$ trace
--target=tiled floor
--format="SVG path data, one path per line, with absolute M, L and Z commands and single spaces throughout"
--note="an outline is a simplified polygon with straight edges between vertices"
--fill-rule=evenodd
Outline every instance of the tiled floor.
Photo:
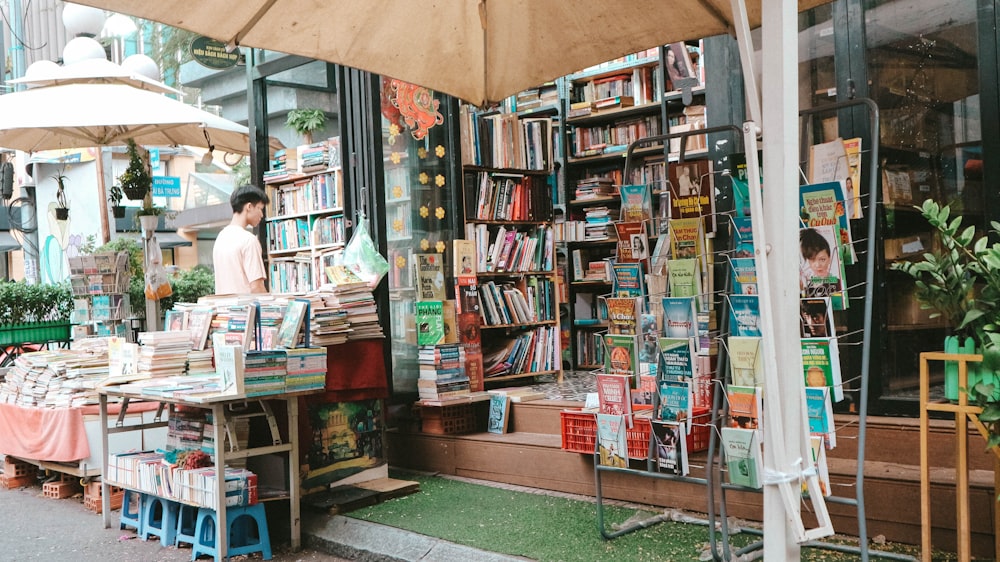
M 596 392 L 596 386 L 594 374 L 590 371 L 565 371 L 562 383 L 557 382 L 555 375 L 548 375 L 538 378 L 538 382 L 530 387 L 543 392 L 548 400 L 563 400 L 585 402 L 586 394 Z

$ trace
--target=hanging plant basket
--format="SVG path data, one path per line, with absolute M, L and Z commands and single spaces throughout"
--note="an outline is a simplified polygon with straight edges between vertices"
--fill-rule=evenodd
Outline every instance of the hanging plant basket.
M 69 208 L 56 207 L 55 210 L 55 214 L 56 220 L 63 221 L 68 220 L 69 214 Z
M 124 206 L 117 205 L 112 207 L 113 217 L 117 219 L 120 218 L 124 218 L 126 213 L 126 207 Z
M 143 187 L 123 187 L 122 190 L 125 195 L 129 200 L 138 201 L 142 201 L 145 197 L 148 190 Z

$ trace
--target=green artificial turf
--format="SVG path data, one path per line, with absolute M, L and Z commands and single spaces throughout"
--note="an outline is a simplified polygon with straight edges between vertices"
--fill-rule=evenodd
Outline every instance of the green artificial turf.
M 407 530 L 484 550 L 546 561 L 634 560 L 639 561 L 697 561 L 708 543 L 708 528 L 702 525 L 670 522 L 661 523 L 608 541 L 602 539 L 596 524 L 596 505 L 591 502 L 502 489 L 439 477 L 406 473 L 397 477 L 420 482 L 420 492 L 350 512 L 348 516 Z M 614 531 L 612 525 L 637 517 L 643 519 L 654 516 L 654 512 L 638 512 L 634 509 L 605 505 L 605 526 L 609 533 Z M 839 553 L 824 549 L 804 548 L 802 559 L 812 561 L 840 561 L 857 560 L 859 555 Z M 902 545 L 891 545 L 878 548 L 918 556 L 919 549 Z M 734 545 L 743 546 L 760 538 L 744 533 L 733 537 Z M 872 556 L 873 561 L 886 559 Z

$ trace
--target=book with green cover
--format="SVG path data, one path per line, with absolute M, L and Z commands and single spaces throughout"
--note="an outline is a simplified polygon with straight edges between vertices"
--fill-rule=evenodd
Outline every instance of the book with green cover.
M 763 484 L 763 462 L 762 453 L 758 430 L 729 427 L 723 427 L 720 431 L 723 443 L 730 483 L 751 488 L 760 489 Z
M 417 345 L 436 345 L 440 343 L 444 343 L 445 337 L 445 328 L 443 306 L 442 301 L 417 301 L 415 304 L 415 310 L 417 334 Z
M 835 403 L 844 399 L 842 378 L 838 344 L 836 338 L 801 338 L 800 343 L 804 378 L 806 387 L 827 387 L 831 389 L 831 398 Z
M 611 374 L 624 374 L 637 376 L 639 372 L 638 356 L 639 354 L 638 335 L 605 334 L 603 338 L 605 347 L 604 360 L 604 372 Z
M 510 400 L 507 395 L 496 393 L 490 393 L 490 400 L 487 429 L 489 433 L 493 433 L 502 434 L 508 432 L 509 422 Z
M 672 338 L 662 337 L 658 340 L 662 360 L 657 374 L 661 380 L 690 380 L 694 375 L 695 338 L 691 337 Z
M 281 347 L 288 348 L 292 348 L 299 347 L 300 340 L 299 336 L 303 326 L 306 322 L 309 311 L 310 301 L 303 299 L 292 299 L 288 303 L 285 313 L 278 331 L 277 342 Z
M 687 259 L 671 259 L 667 261 L 668 275 L 668 286 L 671 297 L 699 297 L 701 290 L 701 274 L 699 266 L 699 260 L 695 258 L 689 258 Z

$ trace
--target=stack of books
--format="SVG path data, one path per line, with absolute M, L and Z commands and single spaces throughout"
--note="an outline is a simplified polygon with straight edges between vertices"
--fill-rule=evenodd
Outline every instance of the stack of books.
M 616 192 L 611 179 L 606 177 L 589 177 L 578 180 L 575 195 L 576 200 L 585 200 L 596 199 L 615 196 Z
M 46 407 L 51 408 L 75 406 L 97 402 L 96 387 L 107 377 L 108 369 L 107 353 L 101 355 L 72 350 L 27 352 L 18 357 L 0 387 L 0 403 L 9 403 L 29 407 Z
M 298 161 L 301 172 L 306 173 L 324 170 L 328 168 L 329 156 L 329 148 L 326 140 L 306 145 L 302 145 L 297 148 Z
M 286 388 L 287 362 L 286 353 L 282 350 L 272 350 L 268 351 L 254 351 L 246 353 L 244 361 L 244 386 L 245 394 L 249 397 L 284 393 Z
M 214 316 L 211 323 L 211 328 L 209 341 L 214 341 L 216 334 L 223 334 L 225 343 L 229 345 L 241 345 L 247 350 L 254 349 L 255 345 L 253 336 L 256 317 L 256 307 L 251 303 L 239 303 L 235 304 L 221 303 L 216 305 Z
M 291 392 L 320 389 L 325 387 L 327 367 L 327 355 L 325 347 L 304 347 L 285 350 L 287 358 L 287 373 L 285 387 L 286 392 Z
M 462 344 L 452 343 L 448 344 L 429 345 L 421 346 L 418 352 L 419 375 L 418 384 L 418 395 L 420 399 L 439 400 L 466 395 L 470 394 L 470 380 L 465 371 L 465 351 Z
M 138 341 L 140 345 L 137 366 L 137 371 L 140 376 L 152 378 L 185 374 L 188 353 L 192 350 L 190 336 L 187 331 L 156 331 L 139 333 Z
M 609 208 L 605 206 L 584 207 L 585 217 L 585 222 L 584 241 L 595 241 L 611 239 L 612 237 L 611 233 L 615 232 L 615 227 L 611 220 Z
M 281 149 L 276 151 L 270 163 L 270 170 L 264 172 L 263 177 L 264 184 L 279 182 L 288 179 L 298 172 L 298 166 L 296 154 L 285 149 Z

